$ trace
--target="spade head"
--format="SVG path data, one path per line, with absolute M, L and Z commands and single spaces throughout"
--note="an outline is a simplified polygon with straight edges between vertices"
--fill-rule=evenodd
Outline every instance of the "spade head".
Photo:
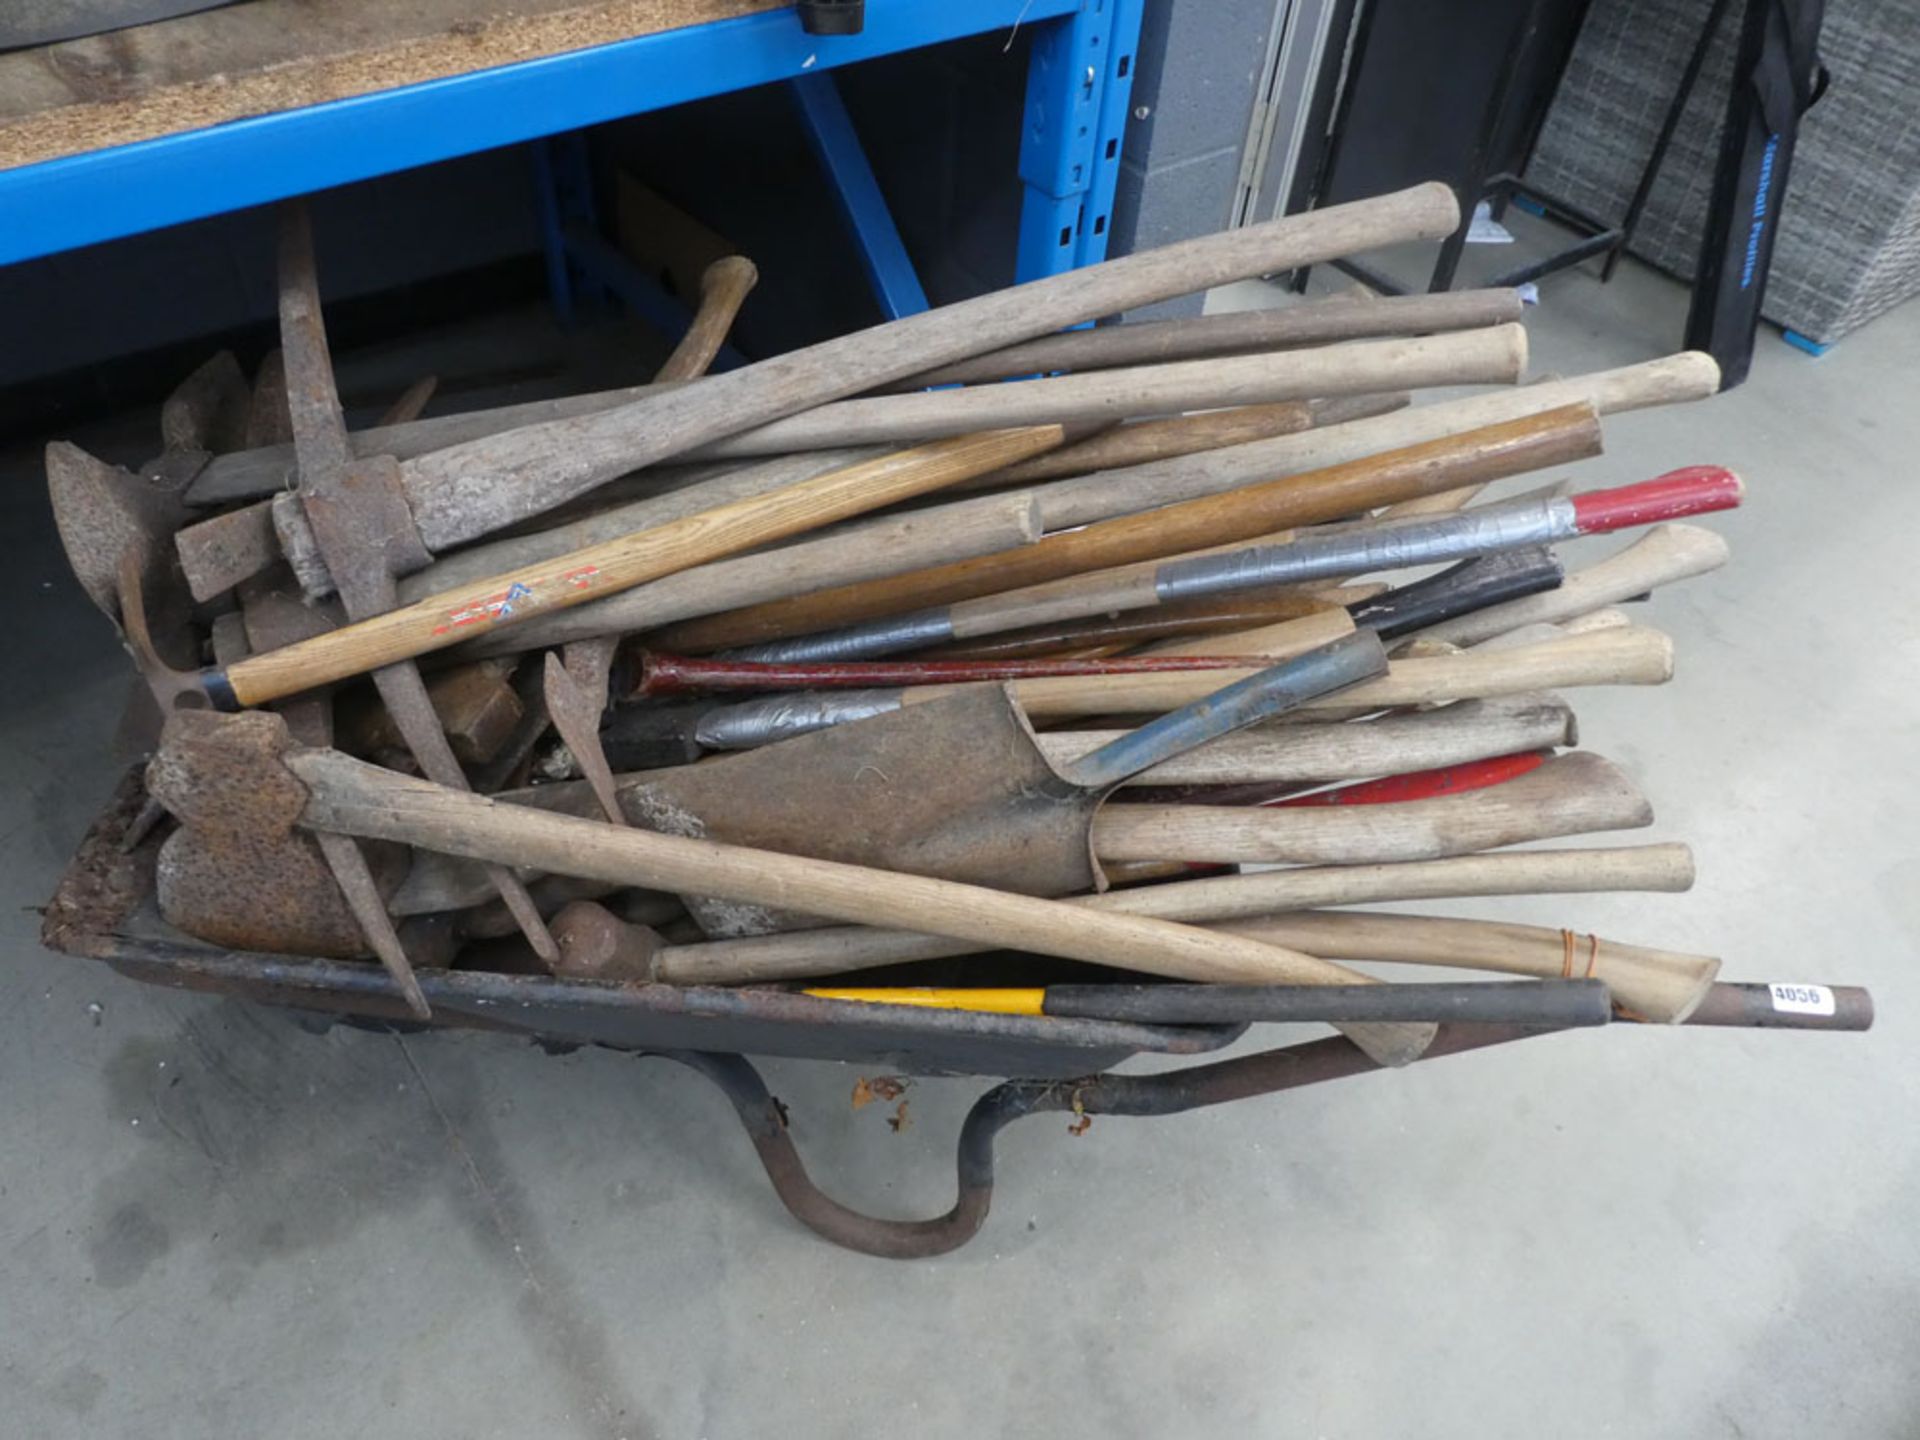
M 1047 760 L 1006 686 L 988 686 L 667 773 L 621 790 L 622 806 L 631 823 L 653 830 L 969 883 L 1036 896 L 1055 896 L 1104 886 L 1088 837 L 1093 814 L 1108 791 L 1083 789 L 1065 780 Z M 708 935 L 724 938 L 825 922 L 689 895 L 687 905 Z

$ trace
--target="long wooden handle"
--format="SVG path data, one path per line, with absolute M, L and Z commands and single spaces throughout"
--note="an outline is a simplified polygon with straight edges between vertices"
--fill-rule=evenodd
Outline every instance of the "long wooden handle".
M 765 495 L 740 501 L 481 582 L 469 590 L 427 599 L 230 667 L 217 681 L 241 707 L 255 705 L 452 645 L 494 629 L 582 603 L 694 565 L 921 494 L 1014 456 L 1035 453 L 1061 442 L 1063 430 L 1051 426 L 944 441 L 862 464 Z
M 744 256 L 734 255 L 720 258 L 706 267 L 700 279 L 700 304 L 686 332 L 654 378 L 657 383 L 691 379 L 705 374 L 720 350 L 745 299 L 759 281 L 757 267 Z
M 1214 923 L 1330 905 L 1475 896 L 1624 891 L 1683 891 L 1691 886 L 1695 869 L 1686 845 L 1664 844 L 1643 847 L 1504 852 L 1398 864 L 1274 870 L 1116 891 L 1064 901 L 1075 907 L 1194 923 Z M 764 983 L 971 953 L 977 944 L 913 931 L 836 927 L 669 947 L 654 959 L 655 979 L 681 985 Z
M 1191 688 L 1193 693 L 1175 705 L 1189 704 L 1219 687 L 1203 683 L 1214 679 L 1223 684 L 1252 675 L 1259 666 L 1243 665 L 1238 667 L 1218 666 L 1200 672 L 1108 670 L 1105 674 L 1024 678 L 1011 681 L 1014 696 L 1031 715 L 1050 717 L 1057 714 L 1114 713 L 1132 708 L 1128 703 L 1106 704 L 1100 700 L 1103 682 L 1119 682 L 1111 694 L 1124 703 L 1131 695 L 1123 682 L 1149 674 L 1171 674 L 1199 679 L 1204 682 Z M 1320 611 L 1280 623 L 1263 631 L 1261 648 L 1237 652 L 1275 661 L 1291 658 L 1354 633 L 1353 620 L 1343 609 Z M 908 704 L 926 703 L 949 697 L 968 687 L 963 683 L 939 683 L 912 686 L 902 698 Z M 1097 682 L 1091 687 L 1080 691 L 1051 689 L 1052 680 L 1075 679 Z
M 884 456 L 888 452 L 876 446 L 812 452 L 737 466 L 716 474 L 529 533 L 498 538 L 468 547 L 399 580 L 399 599 L 405 603 L 485 581 L 494 576 L 742 500 L 753 498 Z
M 928 658 L 998 658 L 1077 653 L 1093 648 L 1112 654 L 1147 641 L 1171 637 L 1202 637 L 1250 628 L 1333 608 L 1380 593 L 1384 586 L 1368 585 L 1315 591 L 1316 587 L 1284 587 L 1187 602 L 1009 631 L 916 652 Z
M 1467 384 L 1513 384 L 1525 370 L 1527 340 L 1522 326 L 1513 324 L 1421 338 L 1359 341 L 1321 351 L 1282 352 L 1187 361 L 1044 378 L 1013 385 L 974 386 L 841 401 L 823 405 L 699 448 L 701 457 L 753 456 L 851 444 L 898 443 L 1029 424 L 1115 421 L 1201 407 L 1264 404 L 1296 399 Z
M 1590 406 L 1579 404 L 1366 457 L 1323 469 L 1162 506 L 1053 535 L 1020 552 L 905 574 L 887 581 L 841 586 L 780 605 L 752 607 L 682 626 L 660 639 L 663 645 L 687 653 L 764 642 L 924 607 L 978 603 L 954 616 L 958 634 L 979 634 L 1047 620 L 1052 601 L 1078 593 L 1065 577 L 1088 576 L 1084 589 L 1090 594 L 1103 585 L 1099 572 L 1364 511 L 1380 504 L 1479 478 L 1495 479 L 1600 453 L 1599 417 Z M 1037 594 L 1022 593 L 1042 584 L 1056 587 Z
M 1025 484 L 1191 454 L 1302 431 L 1315 424 L 1315 410 L 1304 401 L 1285 401 L 1140 420 L 1117 425 L 1054 452 L 965 483 L 967 489 Z
M 653 629 L 721 609 L 803 595 L 832 580 L 856 576 L 874 577 L 1031 543 L 1040 537 L 1040 522 L 1030 492 L 1018 491 L 1002 496 L 986 496 L 952 505 L 935 505 L 878 518 L 867 524 L 703 564 L 485 638 L 465 648 L 480 654 L 517 652 L 577 640 Z
M 1094 851 L 1103 860 L 1179 860 L 1220 863 L 1362 864 L 1431 859 L 1559 836 L 1650 825 L 1653 813 L 1643 794 L 1617 766 L 1590 752 L 1572 752 L 1505 784 L 1445 798 L 1350 808 L 1285 809 L 1206 806 L 1109 804 L 1096 813 L 1092 833 Z
M 1682 1023 L 1705 996 L 1721 965 L 1715 957 L 1634 946 L 1583 933 L 1529 925 L 1415 915 L 1306 911 L 1227 924 L 1226 930 L 1292 947 L 1307 947 L 1323 957 L 1463 967 L 1544 978 L 1596 978 L 1606 982 L 1619 1003 L 1640 1017 L 1667 1023 Z
M 1392 715 L 1363 723 L 1311 723 L 1253 726 L 1154 766 L 1125 783 L 1168 786 L 1354 780 L 1411 768 L 1427 770 L 1575 743 L 1574 713 L 1556 696 L 1535 694 L 1484 701 L 1468 701 L 1434 710 Z M 592 798 L 582 781 L 500 793 L 498 801 L 584 815 L 592 812 Z M 1048 758 L 1066 765 L 1130 732 L 1115 730 L 1042 732 L 1035 739 Z M 1347 903 L 1314 890 L 1298 901 L 1280 900 L 1233 913 L 1252 914 L 1270 908 Z M 661 772 L 643 772 L 618 778 L 621 785 L 647 782 Z M 1423 898 L 1362 891 L 1356 899 Z M 436 863 L 431 856 L 416 858 L 415 876 Z M 1599 884 L 1594 889 L 1633 888 L 1639 883 Z M 459 908 L 457 898 L 438 908 Z
M 1571 574 L 1558 589 L 1455 618 L 1419 632 L 1421 639 L 1471 646 L 1527 624 L 1560 622 L 1623 601 L 1670 583 L 1711 572 L 1724 565 L 1730 553 L 1726 541 L 1715 532 L 1682 522 L 1658 525 L 1630 545 L 1603 560 Z
M 1081 911 L 1050 901 L 934 879 L 631 829 L 504 805 L 389 772 L 333 751 L 289 752 L 285 761 L 308 789 L 303 824 L 364 838 L 386 838 L 468 857 L 626 885 L 639 885 L 803 911 L 843 920 L 899 926 L 909 924 L 962 938 L 1199 981 L 1364 983 L 1367 977 L 1294 951 L 1162 921 Z M 1385 1064 L 1415 1059 L 1431 1039 L 1431 1026 L 1364 1026 L 1346 1032 Z
M 402 473 L 421 539 L 436 552 L 550 508 L 624 473 L 768 422 L 929 368 L 1166 298 L 1395 242 L 1444 235 L 1458 224 L 1458 203 L 1448 186 L 1430 184 L 1352 204 L 1333 206 L 1131 255 L 984 295 L 781 355 L 598 414 L 536 425 L 405 461 Z
M 1534 692 L 1484 700 L 1471 700 L 1430 710 L 1384 716 L 1361 724 L 1314 722 L 1252 727 L 1160 764 L 1127 782 L 1136 785 L 1220 785 L 1360 779 L 1410 770 L 1427 770 L 1526 751 L 1548 749 L 1575 744 L 1576 726 L 1572 709 L 1556 696 Z M 1040 732 L 1036 741 L 1049 759 L 1067 763 L 1126 732 L 1065 730 Z
M 1392 661 L 1388 675 L 1307 705 L 1308 709 L 1380 709 L 1408 705 L 1426 705 L 1580 685 L 1661 684 L 1672 676 L 1672 643 L 1668 635 L 1632 625 L 1515 649 Z M 1189 703 L 1207 689 L 1241 673 L 1226 669 L 1200 675 L 1174 674 L 1073 677 L 1012 682 L 1015 696 L 1028 713 L 1043 717 L 1154 712 Z M 943 687 L 920 687 L 914 698 L 923 699 Z
M 1135 653 L 1138 659 L 1207 658 L 1242 656 L 1277 656 L 1287 654 L 1311 625 L 1334 625 L 1339 622 L 1326 618 L 1330 613 L 1323 611 L 1304 617 L 1293 617 L 1250 629 L 1166 641 L 1144 647 Z M 1337 613 L 1353 626 L 1351 613 L 1343 609 Z
M 921 373 L 890 388 L 903 390 L 938 385 L 965 384 L 1059 371 L 1080 371 L 1377 337 L 1423 335 L 1519 322 L 1523 308 L 1517 290 L 1487 289 L 1381 298 L 1332 297 L 1285 308 L 1106 326 L 1045 337 Z
M 1631 626 L 1560 638 L 1511 650 L 1488 650 L 1395 660 L 1387 675 L 1302 704 L 1295 712 L 1322 711 L 1345 717 L 1407 705 L 1434 705 L 1574 685 L 1659 684 L 1672 677 L 1672 641 L 1660 632 Z M 862 692 L 795 692 L 707 710 L 696 729 L 701 744 L 717 749 L 745 749 L 910 705 L 926 704 L 953 694 L 958 687 L 924 686 Z M 1008 687 L 1027 715 L 1044 719 L 1086 715 L 1159 713 L 1196 702 L 1215 685 L 1249 679 L 1255 668 L 1192 673 L 1077 676 L 1013 681 Z M 1329 623 L 1352 622 L 1342 614 Z
M 1374 417 L 1320 425 L 1307 431 L 1173 459 L 1094 473 L 1044 487 L 1043 512 L 1047 530 L 1064 529 L 1132 510 L 1165 505 L 1279 477 L 1291 476 L 1578 403 L 1591 403 L 1603 416 L 1627 410 L 1706 398 L 1718 392 L 1719 371 L 1709 356 L 1690 352 L 1613 370 L 1429 404 Z M 1108 509 L 1115 493 L 1136 502 Z

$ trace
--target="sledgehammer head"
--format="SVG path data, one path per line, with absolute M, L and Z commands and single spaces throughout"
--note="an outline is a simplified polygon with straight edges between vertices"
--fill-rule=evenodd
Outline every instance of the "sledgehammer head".
M 156 866 L 156 899 L 164 919 L 183 932 L 224 947 L 335 958 L 364 958 L 371 949 L 313 836 L 295 827 L 306 804 L 306 790 L 281 761 L 294 744 L 282 717 L 257 711 L 234 715 L 181 711 L 170 716 L 146 776 L 148 792 L 182 823 L 161 847 Z M 381 867 L 388 871 L 384 890 L 399 878 L 391 864 Z

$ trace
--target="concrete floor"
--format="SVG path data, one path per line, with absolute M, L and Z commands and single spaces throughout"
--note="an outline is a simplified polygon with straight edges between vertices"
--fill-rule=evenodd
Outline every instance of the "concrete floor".
M 1101 1120 L 1076 1140 L 1059 1117 L 1027 1120 L 1004 1135 L 997 1209 L 974 1245 L 947 1260 L 903 1265 L 840 1252 L 804 1233 L 779 1210 L 718 1093 L 676 1067 L 599 1052 L 555 1058 L 505 1038 L 304 1033 L 279 1013 L 144 987 L 38 948 L 35 912 L 114 777 L 105 756 L 125 675 L 115 644 L 65 575 L 31 463 L 7 466 L 4 672 L 12 678 L 0 724 L 0 926 L 0 1432 L 10 1436 L 694 1436 L 927 1434 L 1089 1436 L 1920 1436 L 1920 1177 L 1913 936 L 1920 930 L 1915 532 L 1920 532 L 1920 305 L 1908 305 L 1814 362 L 1764 333 L 1752 382 L 1709 406 L 1617 418 L 1586 482 L 1627 481 L 1694 460 L 1732 463 L 1751 481 L 1749 508 L 1722 520 L 1735 565 L 1658 598 L 1648 613 L 1679 640 L 1679 676 L 1668 688 L 1578 695 L 1585 742 L 1635 771 L 1659 807 L 1651 837 L 1693 842 L 1702 879 L 1691 895 L 1480 902 L 1451 908 L 1725 955 L 1727 978 L 1866 982 L 1883 1018 L 1867 1037 L 1635 1030 L 1577 1034 L 1162 1121 Z M 848 1105 L 851 1070 L 777 1062 L 767 1067 L 813 1168 L 847 1201 L 898 1215 L 934 1213 L 951 1199 L 951 1139 L 978 1082 L 920 1081 L 905 1134 Z M 1672 284 L 1632 265 L 1605 291 L 1584 274 L 1554 278 L 1531 321 L 1537 370 L 1581 370 L 1648 357 L 1675 343 L 1686 299 Z

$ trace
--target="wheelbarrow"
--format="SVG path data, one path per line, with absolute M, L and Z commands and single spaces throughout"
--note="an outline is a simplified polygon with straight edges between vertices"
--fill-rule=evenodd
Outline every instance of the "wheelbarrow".
M 724 1091 L 746 1129 L 780 1200 L 799 1222 L 837 1245 L 883 1257 L 912 1258 L 944 1254 L 966 1243 L 985 1223 L 994 1190 L 994 1140 L 1005 1125 L 1031 1114 L 1162 1116 L 1365 1073 L 1381 1067 L 1349 1039 L 1334 1037 L 1142 1076 L 1107 1073 L 1136 1055 L 1199 1056 L 1219 1051 L 1245 1034 L 1245 1023 L 1159 1023 L 870 1004 L 771 989 L 621 984 L 487 970 L 422 970 L 418 978 L 431 1003 L 432 1021 L 415 1021 L 398 984 L 378 964 L 220 949 L 191 940 L 164 924 L 154 904 L 154 868 L 161 835 L 138 833 L 147 798 L 140 769 L 126 775 L 78 849 L 47 908 L 41 937 L 49 949 L 102 961 L 129 978 L 399 1029 L 460 1028 L 519 1035 L 553 1046 L 594 1045 L 672 1060 L 700 1072 Z M 788 1112 L 771 1094 L 747 1055 L 837 1060 L 912 1074 L 1006 1076 L 975 1103 L 962 1126 L 957 1151 L 958 1198 L 946 1214 L 914 1222 L 870 1216 L 840 1205 L 812 1181 L 793 1143 Z M 1714 984 L 1686 1024 L 1864 1031 L 1872 1022 L 1872 1001 L 1860 988 Z M 1551 1032 L 1540 1025 L 1446 1023 L 1421 1058 L 1428 1060 Z

